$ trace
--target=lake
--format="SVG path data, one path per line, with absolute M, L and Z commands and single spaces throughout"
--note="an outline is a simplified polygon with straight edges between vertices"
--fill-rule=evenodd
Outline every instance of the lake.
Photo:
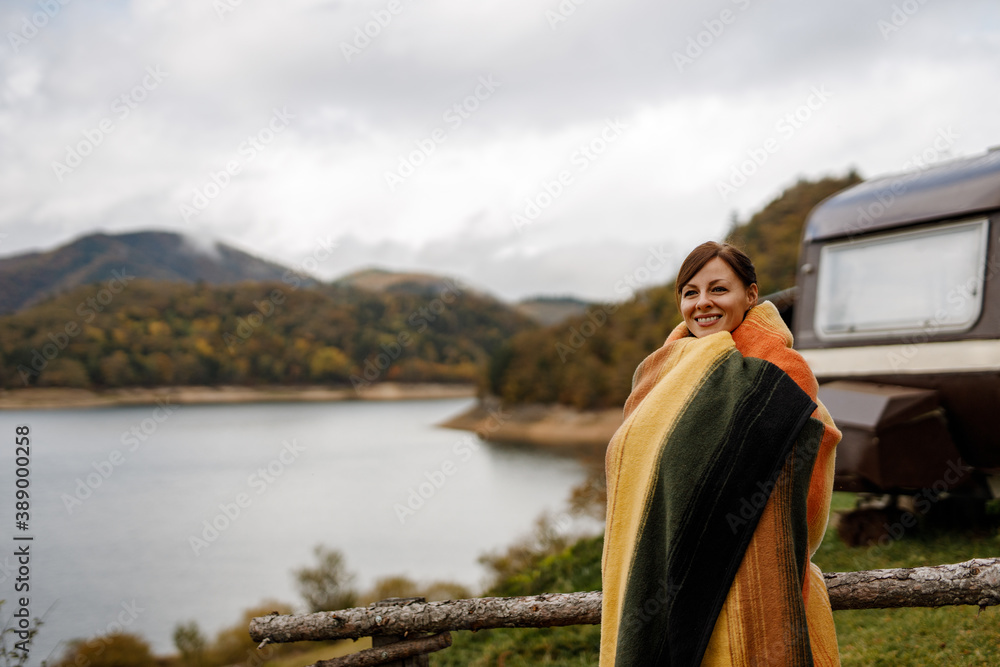
M 530 533 L 542 511 L 558 516 L 565 531 L 593 530 L 593 524 L 564 515 L 569 490 L 587 476 L 584 464 L 573 458 L 530 449 L 482 443 L 472 434 L 433 426 L 471 406 L 471 399 L 382 402 L 290 403 L 195 406 L 145 406 L 92 409 L 0 412 L 0 433 L 7 444 L 0 452 L 0 594 L 5 622 L 14 610 L 15 547 L 30 543 L 30 609 L 32 616 L 48 613 L 32 653 L 31 665 L 60 655 L 67 640 L 104 634 L 119 622 L 151 643 L 155 654 L 173 653 L 172 631 L 177 623 L 195 620 L 210 641 L 219 629 L 236 624 L 244 610 L 267 599 L 284 601 L 304 611 L 292 570 L 315 565 L 314 545 L 340 549 L 359 589 L 366 589 L 379 577 L 400 573 L 422 583 L 438 580 L 458 581 L 479 593 L 486 571 L 475 559 L 486 551 L 497 550 Z M 14 436 L 16 424 L 30 427 L 30 521 L 28 531 L 15 530 Z M 13 532 L 34 541 L 13 541 Z

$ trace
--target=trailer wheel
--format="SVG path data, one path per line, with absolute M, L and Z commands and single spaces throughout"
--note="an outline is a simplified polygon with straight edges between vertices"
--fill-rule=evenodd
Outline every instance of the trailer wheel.
M 879 508 L 865 508 L 853 510 L 840 514 L 837 524 L 838 535 L 843 542 L 851 547 L 868 546 L 897 538 L 893 533 L 893 527 L 899 524 L 902 512 L 896 505 Z
M 931 505 L 925 516 L 928 525 L 938 529 L 949 530 L 980 530 L 990 528 L 995 522 L 994 518 L 989 516 L 987 510 L 987 500 L 976 496 L 961 494 L 956 494 L 940 498 Z

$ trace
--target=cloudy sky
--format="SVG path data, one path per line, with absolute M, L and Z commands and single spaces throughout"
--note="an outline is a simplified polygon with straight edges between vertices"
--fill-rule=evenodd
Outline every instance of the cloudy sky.
M 841 175 L 854 166 L 866 177 L 897 171 L 912 163 L 977 154 L 1000 142 L 1000 96 L 991 91 L 1000 74 L 1000 14 L 988 0 L 716 0 L 680 3 L 582 0 L 520 0 L 461 2 L 394 0 L 147 0 L 99 2 L 0 2 L 0 256 L 50 248 L 87 233 L 163 229 L 226 242 L 266 258 L 294 265 L 315 253 L 319 238 L 338 247 L 316 272 L 328 279 L 371 265 L 449 273 L 510 299 L 531 295 L 569 293 L 593 299 L 621 298 L 614 286 L 653 257 L 667 259 L 649 281 L 666 281 L 692 245 L 723 236 L 734 213 L 743 220 L 799 178 Z

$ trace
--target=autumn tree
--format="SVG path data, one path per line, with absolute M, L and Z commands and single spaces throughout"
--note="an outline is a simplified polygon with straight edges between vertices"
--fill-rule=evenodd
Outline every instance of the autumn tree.
M 314 567 L 306 567 L 298 569 L 294 572 L 299 592 L 305 601 L 310 612 L 326 611 L 349 608 L 355 606 L 358 596 L 356 590 L 351 586 L 357 576 L 347 571 L 343 555 L 339 550 L 331 549 L 322 545 L 315 545 L 314 552 L 317 562 Z

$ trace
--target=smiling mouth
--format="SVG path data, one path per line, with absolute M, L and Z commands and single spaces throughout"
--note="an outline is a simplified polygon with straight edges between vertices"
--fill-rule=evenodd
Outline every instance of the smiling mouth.
M 711 316 L 706 316 L 694 318 L 697 323 L 701 325 L 706 326 L 713 324 L 721 319 L 723 315 L 709 315 Z

